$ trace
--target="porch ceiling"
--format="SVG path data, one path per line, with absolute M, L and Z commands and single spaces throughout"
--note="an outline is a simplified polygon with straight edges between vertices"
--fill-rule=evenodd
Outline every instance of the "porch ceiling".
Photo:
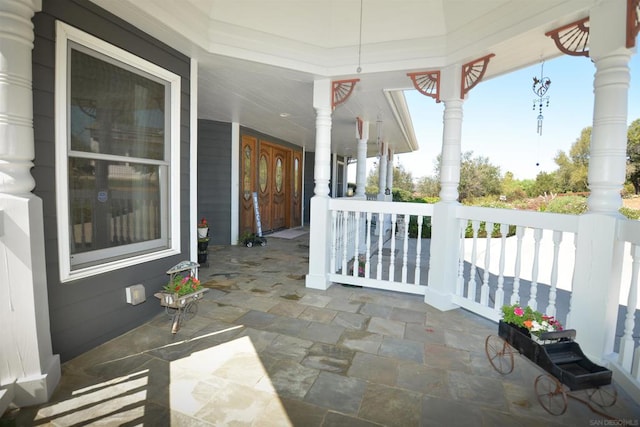
M 539 0 L 531 3 L 518 0 L 364 0 L 362 11 L 362 44 L 360 49 L 360 0 L 91 0 L 96 4 L 131 23 L 149 34 L 199 61 L 198 118 L 229 122 L 231 121 L 315 151 L 315 112 L 312 106 L 312 83 L 317 78 L 343 79 L 360 78 L 353 95 L 335 110 L 332 117 L 332 151 L 355 158 L 355 118 L 359 116 L 370 122 L 369 156 L 375 155 L 376 121 L 382 121 L 382 139 L 393 146 L 396 153 L 415 151 L 422 144 L 440 145 L 440 141 L 417 141 L 413 129 L 413 123 L 404 100 L 403 91 L 414 89 L 406 73 L 413 71 L 442 70 L 451 65 L 458 66 L 491 53 L 495 54 L 489 64 L 484 78 L 488 79 L 560 54 L 546 32 L 588 15 L 588 10 L 598 0 Z M 362 71 L 358 74 L 359 51 Z

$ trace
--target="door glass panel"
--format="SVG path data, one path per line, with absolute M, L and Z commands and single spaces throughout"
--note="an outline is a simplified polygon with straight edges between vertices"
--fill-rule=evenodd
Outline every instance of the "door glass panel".
M 249 200 L 251 193 L 251 148 L 246 145 L 244 155 L 244 166 L 243 189 L 243 196 L 245 200 Z
M 281 158 L 277 158 L 276 164 L 275 177 L 276 190 L 279 194 L 282 190 L 282 183 L 283 179 L 282 162 Z
M 268 168 L 266 156 L 262 155 L 260 159 L 259 170 L 259 183 L 261 192 L 265 192 L 267 188 L 267 180 Z
M 298 158 L 295 158 L 294 161 L 294 196 L 297 197 L 298 195 L 298 175 L 299 163 Z

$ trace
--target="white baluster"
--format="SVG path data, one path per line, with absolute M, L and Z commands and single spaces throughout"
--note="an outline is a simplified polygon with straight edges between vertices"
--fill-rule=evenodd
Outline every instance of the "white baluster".
M 477 267 L 476 268 L 477 258 L 477 248 L 478 232 L 480 225 L 480 221 L 476 220 L 472 220 L 472 231 L 473 237 L 471 262 L 470 277 L 467 298 L 473 301 L 477 300 L 476 299 L 476 279 L 475 279 Z
M 557 288 L 558 275 L 559 253 L 563 235 L 562 231 L 554 230 L 553 235 L 554 252 L 552 268 L 550 281 L 550 285 L 549 302 L 547 308 L 545 309 L 545 313 L 550 316 L 556 316 L 556 310 Z
M 354 220 L 355 224 L 354 237 L 354 277 L 358 275 L 360 255 L 359 251 L 360 249 L 359 245 L 360 239 L 360 219 L 362 215 L 360 212 L 354 212 L 355 216 Z
M 397 214 L 393 213 L 391 216 L 391 243 L 389 267 L 389 271 L 388 280 L 393 282 L 395 279 L 395 249 L 396 241 L 395 236 L 396 228 Z
M 502 307 L 504 300 L 504 276 L 506 245 L 506 240 L 509 228 L 509 224 L 500 224 L 501 242 L 501 248 L 499 260 L 499 270 L 496 293 L 495 294 L 495 300 L 494 307 L 498 309 Z
M 337 213 L 336 209 L 331 211 L 332 223 L 331 231 L 332 235 L 331 243 L 330 262 L 330 272 L 333 273 L 337 271 L 336 261 L 337 241 L 337 236 L 338 232 L 337 227 Z
M 346 211 L 342 211 L 342 234 L 343 238 L 342 247 L 342 274 L 348 275 L 348 264 L 349 260 L 348 253 L 349 239 L 348 241 L 349 225 L 348 227 L 349 213 Z
M 384 214 L 379 212 L 378 217 L 379 221 L 378 225 L 381 231 L 378 236 L 378 258 L 376 276 L 376 280 L 382 280 L 382 255 L 384 236 L 384 232 L 383 228 L 384 222 Z
M 631 248 L 632 264 L 632 274 L 630 284 L 629 293 L 627 299 L 627 307 L 624 325 L 624 332 L 620 342 L 620 348 L 619 363 L 624 367 L 626 371 L 631 372 L 633 359 L 635 348 L 635 343 L 633 337 L 633 332 L 635 325 L 635 313 L 637 304 L 638 292 L 638 273 L 640 269 L 640 246 L 632 244 Z
M 569 295 L 569 299 L 568 310 L 565 325 L 565 327 L 571 328 L 571 315 L 573 295 L 573 286 Z M 574 248 L 574 260 L 576 254 L 577 248 L 578 234 L 574 232 L 574 242 L 573 240 Z M 574 264 L 571 277 L 575 277 L 575 261 Z
M 421 235 L 423 220 L 423 216 L 418 214 L 417 219 L 417 230 L 416 253 L 416 262 L 414 282 L 416 286 L 420 284 L 421 255 L 421 251 L 422 241 Z
M 408 263 L 408 224 L 410 215 L 405 214 L 403 217 L 403 249 L 402 272 L 402 283 L 405 284 L 407 283 Z
M 532 269 L 532 277 L 530 291 L 530 298 L 528 304 L 533 310 L 537 310 L 537 282 L 539 270 L 540 241 L 541 241 L 543 230 L 538 228 L 534 230 L 534 259 Z
M 464 291 L 464 269 L 465 241 L 466 221 L 460 219 L 459 224 L 459 235 L 460 241 L 459 254 L 459 258 L 458 277 L 456 287 L 456 294 L 463 297 Z
M 514 269 L 514 273 L 513 290 L 510 301 L 511 305 L 518 303 L 520 300 L 519 292 L 520 284 L 521 258 L 522 250 L 522 242 L 524 234 L 525 228 L 526 227 L 518 226 L 517 225 L 516 230 L 517 245 L 516 252 L 516 257 Z
M 489 287 L 490 269 L 490 261 L 491 237 L 494 223 L 490 222 L 486 222 L 485 226 L 486 236 L 486 245 L 484 265 L 483 283 L 481 287 L 481 291 L 480 304 L 484 306 L 488 306 L 489 293 L 490 289 Z
M 366 249 L 365 272 L 365 278 L 370 278 L 370 268 L 371 246 L 371 231 L 372 213 L 367 211 L 367 221 L 366 244 Z

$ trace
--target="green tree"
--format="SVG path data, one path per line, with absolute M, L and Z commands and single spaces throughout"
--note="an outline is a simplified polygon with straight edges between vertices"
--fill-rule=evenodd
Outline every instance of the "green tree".
M 547 194 L 548 195 L 552 193 L 557 193 L 558 189 L 554 173 L 540 172 L 536 177 L 535 183 L 532 187 L 531 192 L 531 196 L 539 196 Z
M 501 194 L 505 196 L 509 200 L 515 200 L 524 198 L 527 195 L 523 186 L 520 181 L 514 179 L 514 176 L 512 172 L 508 171 L 503 178 L 501 184 Z
M 396 189 L 403 190 L 410 193 L 414 193 L 414 187 L 413 178 L 411 172 L 405 170 L 403 165 L 400 164 L 393 169 L 393 190 Z M 369 194 L 375 194 L 379 192 L 378 184 L 379 182 L 379 162 L 376 162 L 375 166 L 368 173 L 366 185 L 366 192 Z
M 555 173 L 555 179 L 558 187 L 554 190 L 560 192 L 584 192 L 588 191 L 588 168 L 590 152 L 591 127 L 586 127 L 581 132 L 581 136 L 571 145 L 568 156 L 564 151 L 560 150 L 554 160 L 558 167 Z
M 461 158 L 460 181 L 458 190 L 460 201 L 469 198 L 500 194 L 501 186 L 500 168 L 489 163 L 489 158 L 480 156 L 473 158 L 473 151 L 463 153 Z
M 420 178 L 416 184 L 416 192 L 424 197 L 438 197 L 440 190 L 440 184 L 439 180 L 435 177 L 431 176 L 426 176 Z
M 635 119 L 628 128 L 627 137 L 627 168 L 626 175 L 627 179 L 634 187 L 635 194 L 640 194 L 640 119 Z

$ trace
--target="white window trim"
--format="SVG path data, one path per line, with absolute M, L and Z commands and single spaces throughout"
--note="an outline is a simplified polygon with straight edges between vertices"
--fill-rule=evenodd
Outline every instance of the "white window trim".
M 56 202 L 60 281 L 67 282 L 100 274 L 158 259 L 180 254 L 180 125 L 181 81 L 180 76 L 62 22 L 56 21 L 55 105 L 56 187 Z M 89 267 L 71 270 L 71 258 L 69 227 L 68 186 L 68 130 L 69 126 L 68 107 L 68 68 L 67 53 L 68 41 L 73 41 L 166 81 L 170 84 L 170 148 L 168 193 L 170 198 L 170 206 L 166 213 L 169 226 L 168 247 L 154 252 L 103 263 Z

